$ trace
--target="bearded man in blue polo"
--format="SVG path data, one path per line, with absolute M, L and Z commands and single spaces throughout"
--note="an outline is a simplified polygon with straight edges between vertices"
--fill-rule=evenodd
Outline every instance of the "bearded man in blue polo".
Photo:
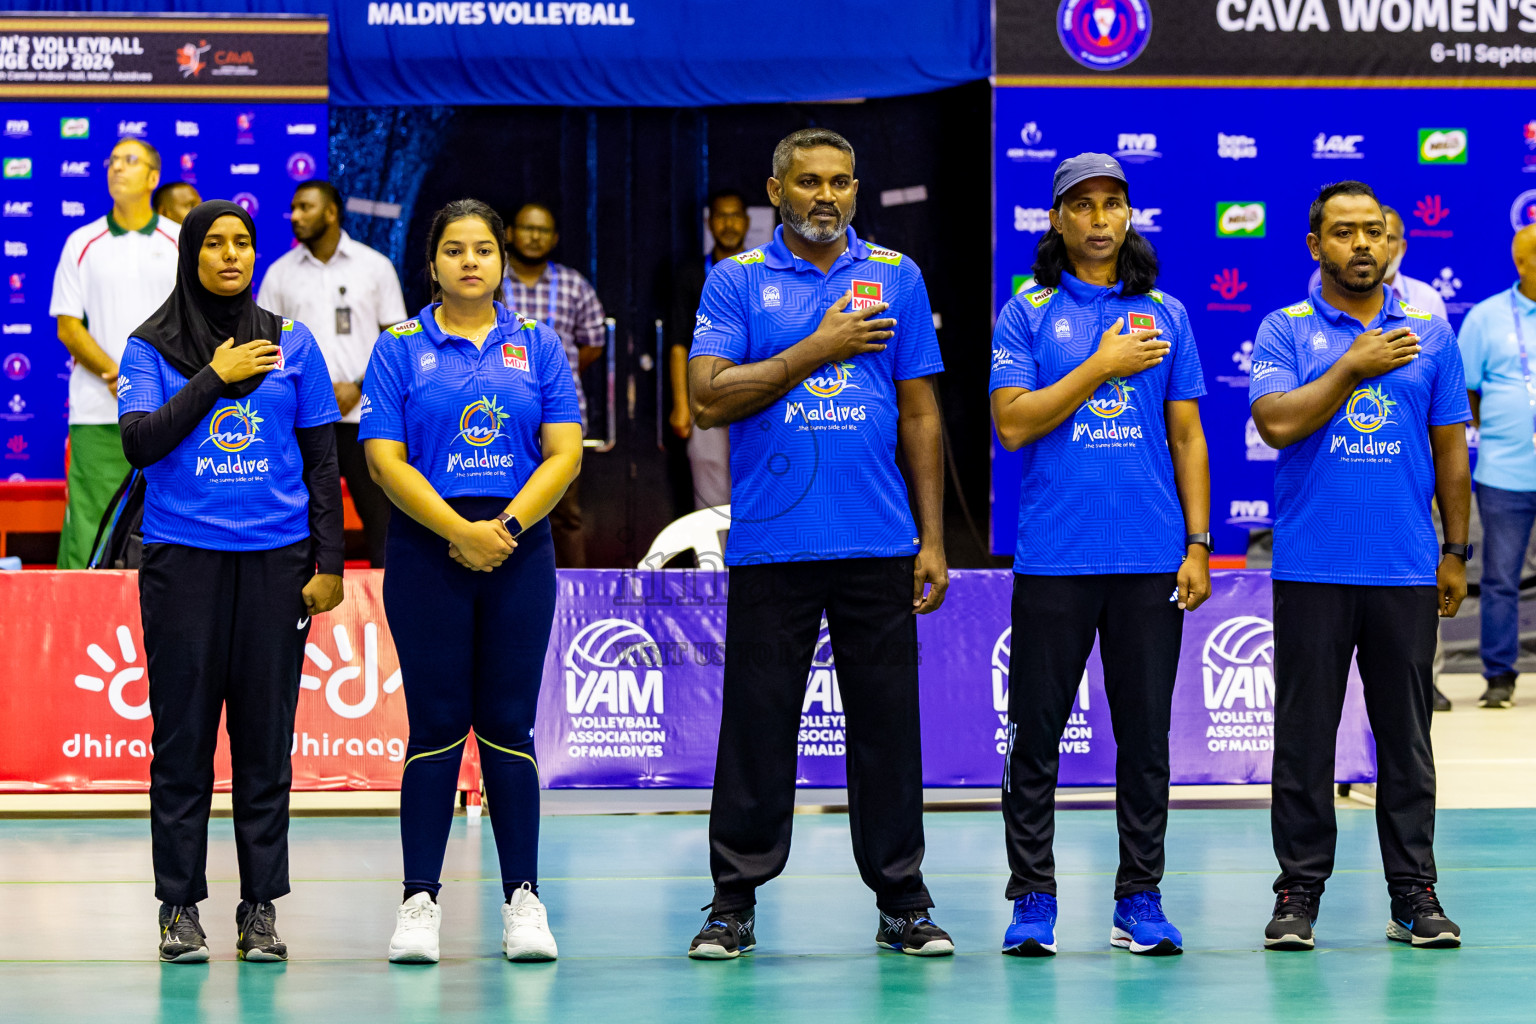
M 821 620 L 827 622 L 847 721 L 847 766 L 853 853 L 862 879 L 876 896 L 878 946 L 920 956 L 950 955 L 954 942 L 928 915 L 933 904 L 920 870 L 924 849 L 915 615 L 938 609 L 949 581 L 943 543 L 940 424 L 932 377 L 943 370 L 923 276 L 907 256 L 862 242 L 851 228 L 858 190 L 852 145 L 835 131 L 808 129 L 793 133 L 776 146 L 767 192 L 783 218 L 771 244 L 722 260 L 708 274 L 689 360 L 690 402 L 699 428 L 730 425 L 731 527 L 724 558 L 729 570 L 722 718 L 709 829 L 714 896 L 688 954 L 695 959 L 730 960 L 755 947 L 755 890 L 782 872 L 790 846 L 801 710 Z M 895 462 L 899 446 L 912 493 Z

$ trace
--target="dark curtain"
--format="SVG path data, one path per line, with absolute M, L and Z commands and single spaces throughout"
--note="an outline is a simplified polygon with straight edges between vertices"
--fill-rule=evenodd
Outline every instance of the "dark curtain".
M 422 260 L 406 249 L 408 232 L 424 176 L 437 160 L 450 132 L 455 110 L 442 107 L 333 107 L 330 112 L 330 153 L 331 181 L 344 197 L 399 205 L 397 218 L 348 211 L 344 218 L 345 229 L 355 238 L 389 256 L 405 283 L 422 274 Z

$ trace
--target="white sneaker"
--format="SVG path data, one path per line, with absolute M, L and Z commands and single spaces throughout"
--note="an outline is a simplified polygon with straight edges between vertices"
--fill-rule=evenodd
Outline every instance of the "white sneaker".
M 546 910 L 527 882 L 512 895 L 511 902 L 502 905 L 504 927 L 502 949 L 509 961 L 543 961 L 556 959 L 558 954 L 556 942 L 548 927 Z
M 426 892 L 417 892 L 397 908 L 397 926 L 389 945 L 389 961 L 397 963 L 437 963 L 439 959 L 439 935 L 441 920 L 441 908 Z

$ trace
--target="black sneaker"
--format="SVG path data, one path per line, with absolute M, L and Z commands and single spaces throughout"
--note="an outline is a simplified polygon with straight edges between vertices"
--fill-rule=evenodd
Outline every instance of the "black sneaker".
M 1452 702 L 1438 688 L 1438 686 L 1432 686 L 1432 710 L 1435 712 L 1450 712 L 1453 708 Z
M 203 963 L 208 961 L 209 955 L 205 933 L 201 927 L 196 906 L 177 906 L 162 904 L 159 910 L 159 922 L 161 937 L 159 948 L 159 959 L 164 962 L 175 963 Z
M 286 944 L 278 937 L 275 927 L 276 910 L 271 902 L 250 903 L 242 900 L 237 909 L 237 953 L 241 960 L 256 962 L 286 961 L 288 954 Z
M 1309 892 L 1283 889 L 1277 896 L 1272 918 L 1265 931 L 1264 945 L 1266 949 L 1284 951 L 1311 951 L 1315 945 L 1313 927 L 1318 916 L 1320 896 Z
M 708 960 L 732 959 L 755 948 L 755 908 L 747 908 L 743 910 L 711 914 L 700 931 L 691 942 L 688 954 L 690 958 Z M 711 910 L 711 905 L 706 905 L 703 910 Z
M 919 956 L 945 956 L 954 954 L 954 944 L 950 936 L 931 919 L 927 910 L 909 910 L 898 916 L 891 916 L 881 910 L 879 914 L 879 925 L 876 938 L 877 946 Z
M 1505 709 L 1515 706 L 1513 699 L 1515 687 L 1516 676 L 1512 674 L 1503 674 L 1488 679 L 1485 691 L 1479 700 L 1479 706 L 1484 708 Z
M 1460 928 L 1446 917 L 1432 886 L 1427 886 L 1391 896 L 1391 917 L 1385 933 L 1389 939 L 1410 943 L 1413 947 L 1432 948 L 1455 948 L 1461 945 Z

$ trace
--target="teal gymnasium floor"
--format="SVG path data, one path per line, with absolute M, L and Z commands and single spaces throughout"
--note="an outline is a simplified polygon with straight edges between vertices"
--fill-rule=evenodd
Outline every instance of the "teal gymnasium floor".
M 1339 868 L 1323 905 L 1315 954 L 1264 953 L 1259 941 L 1272 901 L 1267 810 L 1174 810 L 1164 902 L 1187 939 L 1184 957 L 1145 960 L 1108 947 L 1115 845 L 1112 811 L 1064 809 L 1058 816 L 1061 956 L 1022 961 L 996 952 L 1008 917 L 1001 824 L 997 812 L 940 812 L 927 815 L 927 879 L 959 955 L 934 961 L 876 950 L 873 902 L 855 874 L 844 814 L 799 815 L 787 874 L 760 894 L 757 952 L 732 963 L 695 963 L 682 956 L 709 894 L 704 815 L 563 815 L 543 819 L 542 887 L 563 957 L 556 964 L 511 965 L 499 957 L 499 894 L 490 827 L 456 819 L 445 871 L 443 961 L 438 967 L 392 966 L 383 959 L 398 895 L 397 819 L 390 817 L 299 818 L 292 823 L 293 894 L 278 902 L 279 923 L 294 957 L 287 965 L 242 964 L 233 959 L 234 857 L 230 820 L 215 819 L 210 850 L 211 899 L 201 905 L 215 960 L 206 966 L 158 964 L 146 820 L 0 820 L 0 1021 L 311 1021 L 331 1024 L 475 1020 L 604 1022 L 713 1021 L 1219 1022 L 1536 1021 L 1536 942 L 1526 918 L 1536 910 L 1536 809 L 1442 809 L 1437 843 L 1443 899 L 1468 941 L 1457 951 L 1415 951 L 1383 938 L 1387 907 L 1370 809 L 1340 810 Z

